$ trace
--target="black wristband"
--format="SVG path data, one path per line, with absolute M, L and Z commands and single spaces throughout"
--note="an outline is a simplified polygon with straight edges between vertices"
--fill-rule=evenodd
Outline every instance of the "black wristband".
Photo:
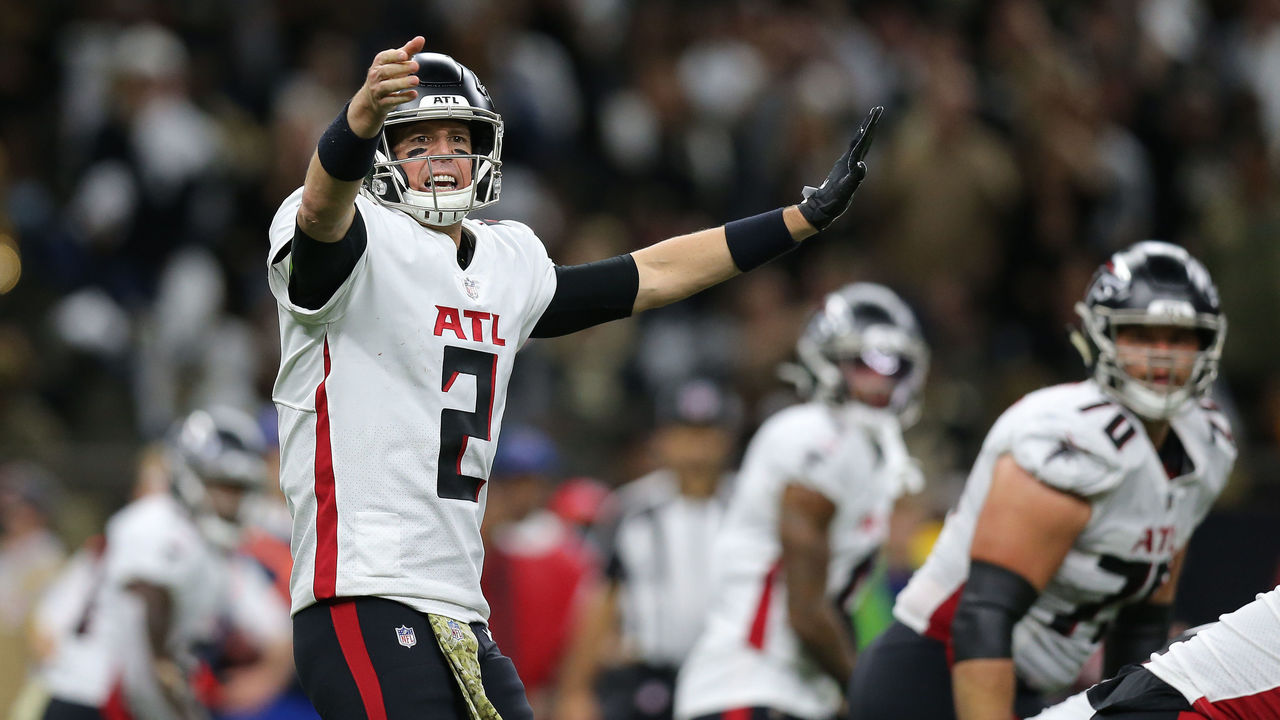
M 747 272 L 797 247 L 799 243 L 795 241 L 783 218 L 783 208 L 773 211 L 729 222 L 724 226 L 728 248 L 735 265 L 741 272 Z
M 1023 617 L 1040 594 L 1029 581 L 1011 570 L 988 562 L 971 561 L 969 574 L 952 622 L 952 642 L 955 662 L 978 658 L 1008 658 L 1012 656 L 1012 634 L 1014 625 Z
M 362 180 L 372 168 L 380 134 L 368 139 L 357 136 L 350 127 L 347 120 L 348 102 L 323 134 L 317 146 L 317 152 L 320 163 L 326 172 L 337 180 L 349 182 Z

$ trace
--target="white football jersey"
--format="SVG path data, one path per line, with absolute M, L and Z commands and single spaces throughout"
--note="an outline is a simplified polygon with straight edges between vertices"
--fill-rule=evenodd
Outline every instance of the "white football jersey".
M 1164 653 L 1154 654 L 1144 666 L 1153 674 L 1178 691 L 1199 714 L 1208 718 L 1280 718 L 1280 587 L 1278 587 L 1206 627 L 1189 640 L 1175 643 Z M 1034 720 L 1087 720 L 1094 717 L 1095 710 L 1084 691 L 1038 714 Z
M 53 633 L 54 653 L 41 669 L 41 675 L 53 698 L 93 707 L 101 707 L 115 694 L 138 716 L 150 716 L 158 709 L 144 698 L 131 697 L 123 681 L 127 666 L 145 666 L 150 653 L 139 619 L 143 604 L 126 588 L 137 581 L 167 589 L 172 601 L 171 629 L 165 643 L 167 655 L 192 669 L 197 651 L 211 646 L 228 626 L 244 630 L 249 637 L 263 641 L 287 641 L 289 630 L 287 610 L 261 572 L 220 552 L 202 537 L 185 509 L 169 494 L 154 494 L 134 501 L 112 517 L 106 527 L 106 546 L 100 558 L 81 552 L 54 584 L 36 615 L 44 630 Z
M 1280 718 L 1280 587 L 1265 593 L 1259 594 L 1254 601 L 1231 613 L 1221 616 L 1218 622 L 1203 630 L 1188 640 L 1172 645 L 1167 652 L 1153 656 L 1146 666 L 1149 671 L 1179 691 L 1198 712 L 1210 718 Z
M 1049 486 L 1083 497 L 1091 503 L 1091 518 L 1043 592 L 1013 630 L 1013 656 L 1018 676 L 1040 692 L 1056 691 L 1072 683 L 1122 605 L 1143 600 L 1160 585 L 1176 552 L 1184 547 L 1225 484 L 1236 455 L 1227 420 L 1209 401 L 1191 402 L 1171 420 L 1171 428 L 1184 447 L 1186 459 L 1181 469 L 1167 472 L 1139 419 L 1091 382 L 1053 386 L 1029 394 L 1007 410 L 989 432 L 956 508 L 950 513 L 931 554 L 897 598 L 894 616 L 917 632 L 950 644 L 951 619 L 968 575 L 971 539 L 991 482 L 994 464 L 1001 455 L 1010 454 L 1019 466 Z
M 888 517 L 907 475 L 916 471 L 905 451 L 898 423 L 891 416 L 856 406 L 836 408 L 814 402 L 783 409 L 764 423 L 748 447 L 725 521 L 713 547 L 713 598 L 704 631 L 679 674 L 674 713 L 681 719 L 742 707 L 768 707 L 803 719 L 832 717 L 841 703 L 842 687 L 809 658 L 789 624 L 778 527 L 783 489 L 794 482 L 817 491 L 835 503 L 836 511 L 829 530 L 828 597 L 843 607 L 848 605 L 859 581 L 867 574 L 887 533 Z
M 293 514 L 291 602 L 294 613 L 320 599 L 345 596 L 378 596 L 467 622 L 487 620 L 488 607 L 479 588 L 483 555 L 479 530 L 514 357 L 550 301 L 555 289 L 554 268 L 540 240 L 522 224 L 463 221 L 475 239 L 474 257 L 466 270 L 459 267 L 451 238 L 360 195 L 355 202 L 367 230 L 367 247 L 348 278 L 323 307 L 312 311 L 292 303 L 288 290 L 292 261 L 288 253 L 302 196 L 299 189 L 280 206 L 270 230 L 269 283 L 278 305 L 282 356 L 273 396 L 279 411 L 281 486 Z

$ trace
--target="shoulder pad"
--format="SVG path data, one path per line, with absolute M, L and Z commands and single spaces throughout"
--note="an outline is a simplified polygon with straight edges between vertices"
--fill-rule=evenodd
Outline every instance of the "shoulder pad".
M 1018 465 L 1046 484 L 1062 491 L 1087 497 L 1112 490 L 1124 479 L 1124 473 L 1120 452 L 1140 431 L 1126 413 L 1115 403 L 1100 400 L 1079 405 L 1070 401 L 1080 398 L 1056 394 L 1039 397 L 1029 396 L 1007 413 L 1004 422 L 1010 422 L 1009 451 Z

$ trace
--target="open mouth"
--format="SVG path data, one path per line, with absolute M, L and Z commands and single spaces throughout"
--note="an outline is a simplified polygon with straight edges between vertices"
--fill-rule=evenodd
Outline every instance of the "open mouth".
M 438 192 L 446 192 L 456 190 L 458 184 L 457 179 L 450 175 L 441 173 L 431 175 L 431 189 Z

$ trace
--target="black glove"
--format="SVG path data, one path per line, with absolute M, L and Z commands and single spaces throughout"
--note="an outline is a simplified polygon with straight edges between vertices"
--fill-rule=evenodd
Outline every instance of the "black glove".
M 867 166 L 862 162 L 874 138 L 874 129 L 884 110 L 880 105 L 870 111 L 844 153 L 836 162 L 826 180 L 817 189 L 807 185 L 802 192 L 804 199 L 798 207 L 807 221 L 820 231 L 826 228 L 848 208 L 854 193 L 867 173 Z

